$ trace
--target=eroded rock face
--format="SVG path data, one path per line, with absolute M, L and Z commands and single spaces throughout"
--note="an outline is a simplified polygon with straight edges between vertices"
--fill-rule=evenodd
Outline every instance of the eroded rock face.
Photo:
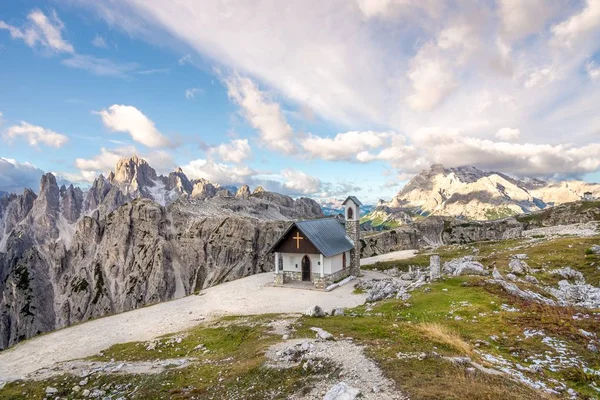
M 284 221 L 266 221 L 234 216 L 219 216 L 196 218 L 178 208 L 165 208 L 148 199 L 137 199 L 118 208 L 103 218 L 83 217 L 77 224 L 68 250 L 60 239 L 37 247 L 33 242 L 34 233 L 26 229 L 10 235 L 8 244 L 9 252 L 0 253 L 0 293 L 0 347 L 4 348 L 24 338 L 103 315 L 131 310 L 142 306 L 180 297 L 209 286 L 268 270 L 272 264 L 267 251 L 288 223 Z
M 263 191 L 255 198 L 247 187 L 237 199 L 225 188 L 226 196 L 216 196 L 217 186 L 205 181 L 190 182 L 179 169 L 167 177 L 158 176 L 143 160 L 131 159 L 119 163 L 116 174 L 97 178 L 84 198 L 82 191 L 71 186 L 59 189 L 54 176 L 48 173 L 42 177 L 39 197 L 27 189 L 23 195 L 0 196 L 0 350 L 37 334 L 100 316 L 116 313 L 183 296 L 213 285 L 269 270 L 273 266 L 272 257 L 266 252 L 288 225 L 290 219 L 318 217 L 323 215 L 317 203 L 309 199 L 294 200 L 289 197 Z M 206 196 L 202 201 L 190 198 L 187 192 L 201 187 Z M 182 196 L 168 197 L 171 192 Z
M 68 222 L 73 223 L 77 221 L 81 215 L 82 210 L 83 206 L 83 193 L 81 189 L 73 187 L 71 184 L 65 191 L 61 193 L 60 209 L 62 214 Z

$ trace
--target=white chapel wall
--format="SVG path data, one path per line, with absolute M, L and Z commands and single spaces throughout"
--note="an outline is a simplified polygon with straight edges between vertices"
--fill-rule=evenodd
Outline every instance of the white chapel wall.
M 301 272 L 302 270 L 301 262 L 305 254 L 295 253 L 280 253 L 283 260 L 283 271 Z M 317 263 L 321 260 L 319 254 L 307 254 L 311 261 L 311 269 L 312 273 L 316 273 L 320 272 L 320 265 Z M 298 266 L 296 269 L 296 265 Z

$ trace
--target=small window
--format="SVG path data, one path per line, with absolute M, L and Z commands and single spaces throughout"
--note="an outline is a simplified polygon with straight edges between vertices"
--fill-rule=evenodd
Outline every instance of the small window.
M 353 220 L 353 211 L 352 207 L 349 207 L 347 213 L 347 219 L 349 220 Z

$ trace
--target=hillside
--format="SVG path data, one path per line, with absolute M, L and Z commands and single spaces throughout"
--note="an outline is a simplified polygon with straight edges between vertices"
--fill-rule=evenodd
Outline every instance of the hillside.
M 594 399 L 600 394 L 598 351 L 600 347 L 600 275 L 597 268 L 600 262 L 600 237 L 597 224 L 586 230 L 568 225 L 571 235 L 555 234 L 555 226 L 529 232 L 520 238 L 440 247 L 434 251 L 441 256 L 441 279 L 430 281 L 430 252 L 424 251 L 410 259 L 375 264 L 365 268 L 386 272 L 368 272 L 356 283 L 354 295 L 349 286 L 316 295 L 310 292 L 311 300 L 329 309 L 336 309 L 335 315 L 301 315 L 308 300 L 299 295 L 301 302 L 258 301 L 239 312 L 250 296 L 256 298 L 303 293 L 297 289 L 265 287 L 256 292 L 250 282 L 262 277 L 254 276 L 209 289 L 204 296 L 194 296 L 140 310 L 148 321 L 166 319 L 165 306 L 177 309 L 175 326 L 169 330 L 169 323 L 159 325 L 165 334 L 159 337 L 127 340 L 130 324 L 137 324 L 139 317 L 123 314 L 84 324 L 22 343 L 0 357 L 0 362 L 23 360 L 17 370 L 29 373 L 39 342 L 47 341 L 61 347 L 60 337 L 69 337 L 69 331 L 89 331 L 90 338 L 73 340 L 74 348 L 104 332 L 93 327 L 101 325 L 112 326 L 111 341 L 120 336 L 122 341 L 108 348 L 79 349 L 86 358 L 68 360 L 71 356 L 58 356 L 63 362 L 49 366 L 45 360 L 40 369 L 14 382 L 0 366 L 0 380 L 7 379 L 0 397 L 11 399 L 48 397 L 159 398 L 263 399 L 267 398 L 322 399 L 336 390 L 349 393 L 347 398 L 424 400 L 429 399 Z M 260 308 L 259 315 L 215 317 L 207 313 L 206 304 L 244 314 Z M 200 302 L 205 305 L 196 310 L 192 304 Z
M 594 184 L 578 181 L 565 181 L 557 183 L 548 182 L 538 179 L 514 179 L 502 173 L 482 171 L 472 166 L 453 168 L 446 168 L 439 164 L 435 164 L 413 177 L 391 201 L 380 205 L 362 220 L 367 226 L 376 227 L 382 226 L 391 227 L 401 225 L 424 216 L 434 215 L 458 217 L 473 220 L 489 220 L 542 210 L 548 207 L 570 202 L 581 201 L 585 192 L 590 191 L 595 198 L 600 198 L 600 184 Z

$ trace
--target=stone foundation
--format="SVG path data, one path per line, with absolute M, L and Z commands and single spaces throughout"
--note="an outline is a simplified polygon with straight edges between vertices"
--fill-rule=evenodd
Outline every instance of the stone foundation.
M 311 281 L 316 289 L 323 290 L 327 288 L 328 286 L 349 276 L 351 271 L 350 268 L 346 268 L 331 274 L 325 274 L 322 278 L 319 273 L 312 273 Z M 282 273 L 274 274 L 274 285 L 283 285 L 290 282 L 302 282 L 302 273 L 294 271 L 283 271 Z

